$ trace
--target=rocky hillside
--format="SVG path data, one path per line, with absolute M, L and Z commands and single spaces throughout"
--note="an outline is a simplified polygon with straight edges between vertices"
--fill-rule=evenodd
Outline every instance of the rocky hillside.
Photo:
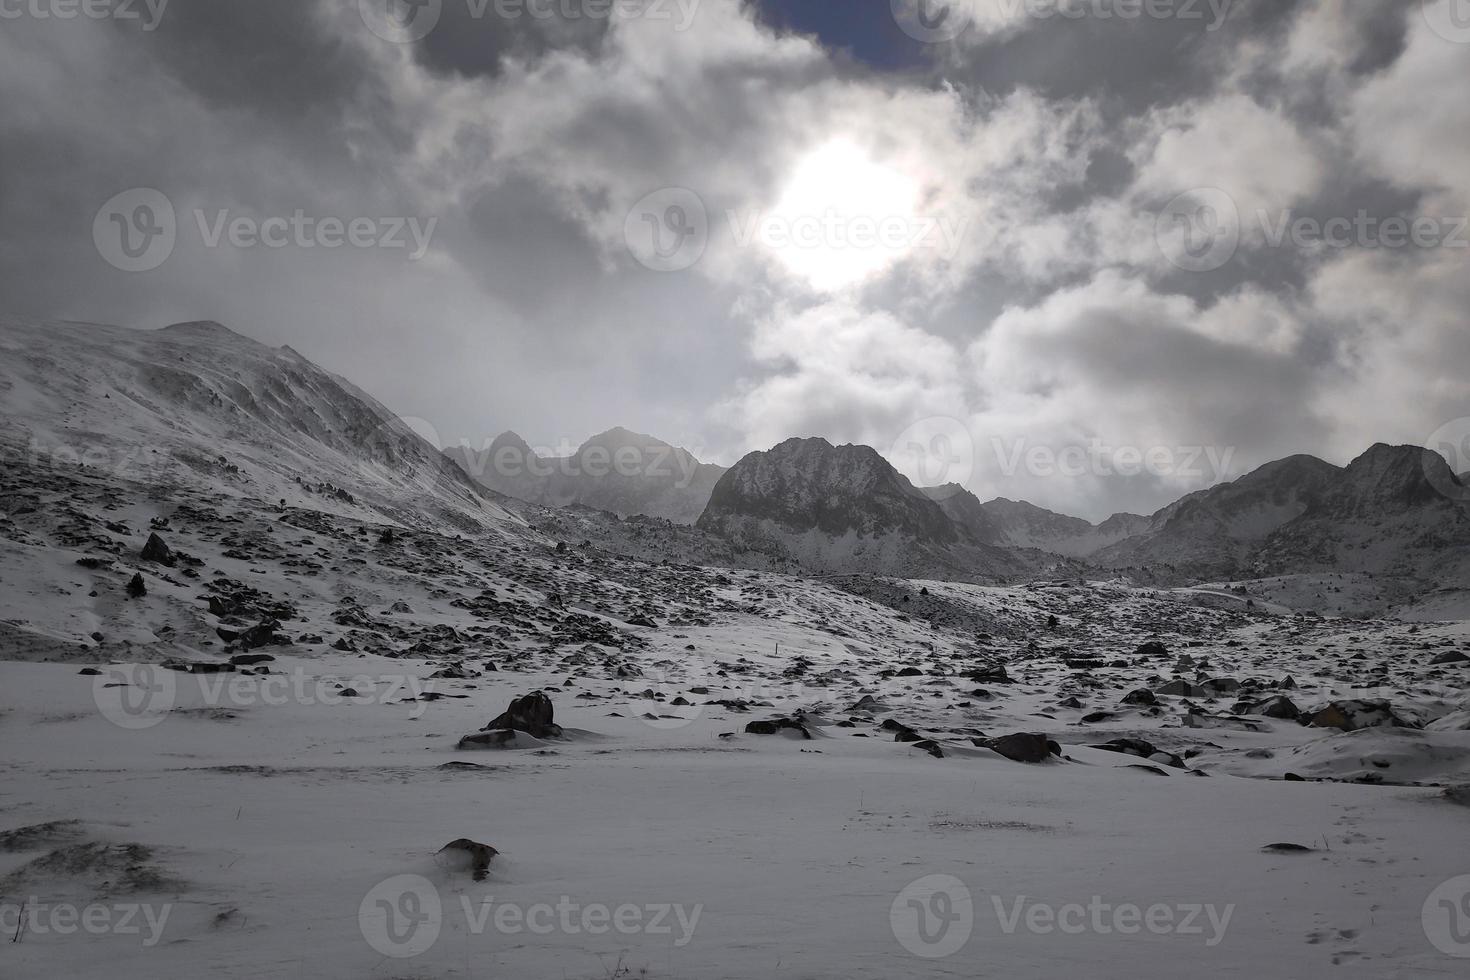
M 1131 514 L 1117 514 L 1096 525 L 1082 519 L 1056 513 L 1024 501 L 997 498 L 981 505 L 988 520 L 997 532 L 996 543 L 1013 547 L 1032 548 L 1067 556 L 1085 557 L 1103 548 L 1146 530 L 1150 522 L 1149 518 Z
M 186 323 L 149 331 L 110 326 L 0 318 L 0 414 L 6 419 L 0 450 L 33 466 L 81 466 L 150 487 L 178 485 L 352 516 L 471 532 L 518 527 L 523 523 L 376 400 L 287 347 L 271 348 L 212 322 Z
M 981 529 L 954 520 L 942 504 L 916 488 L 872 448 L 852 445 L 835 446 L 820 438 L 790 439 L 766 452 L 750 453 L 721 478 L 697 527 L 753 550 L 791 556 L 808 567 L 826 571 L 872 571 L 888 574 L 953 574 L 962 577 L 1006 576 L 1034 566 L 1034 557 L 990 545 Z M 951 498 L 950 507 L 963 507 L 964 501 Z
M 1163 564 L 1188 568 L 1203 576 L 1231 574 L 1250 563 L 1252 553 L 1275 531 L 1304 514 L 1342 476 L 1339 468 L 1309 455 L 1298 455 L 1269 463 L 1236 480 L 1187 495 L 1150 516 L 1146 525 L 1132 535 L 1093 554 L 1096 561 L 1109 566 Z

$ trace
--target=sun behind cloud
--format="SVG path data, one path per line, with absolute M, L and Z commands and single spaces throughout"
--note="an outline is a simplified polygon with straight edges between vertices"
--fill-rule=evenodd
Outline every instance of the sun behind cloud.
M 763 244 L 785 270 L 818 291 L 833 292 L 861 283 L 891 268 L 924 243 L 927 230 L 918 212 L 921 186 L 916 178 L 877 160 L 851 139 L 837 138 L 821 144 L 798 161 L 771 211 L 761 218 L 757 231 Z

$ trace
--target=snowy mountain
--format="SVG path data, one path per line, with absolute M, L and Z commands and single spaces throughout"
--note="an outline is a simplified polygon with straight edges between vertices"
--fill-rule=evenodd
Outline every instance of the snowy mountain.
M 1470 580 L 1470 493 L 1439 454 L 1419 447 L 1376 444 L 1343 468 L 1298 517 L 1275 530 L 1252 557 L 1254 567 L 1265 572 L 1329 569 L 1405 577 L 1442 585 L 1465 586 Z
M 835 446 L 821 438 L 793 438 L 768 451 L 748 454 L 721 478 L 697 527 L 752 549 L 790 555 L 809 567 L 826 571 L 930 574 L 942 569 L 962 576 L 1014 574 L 1031 565 L 1030 557 L 990 545 L 982 530 L 954 519 L 941 503 L 919 490 L 871 447 L 851 445 Z M 965 502 L 951 496 L 950 506 L 961 509 Z
M 618 427 L 590 438 L 569 457 L 541 457 L 515 432 L 505 432 L 482 451 L 465 446 L 448 448 L 444 452 L 481 484 L 493 490 L 532 503 L 555 507 L 581 505 L 627 517 L 638 515 L 661 518 L 682 524 L 693 524 L 704 510 L 715 485 L 726 468 L 701 462 L 686 450 L 649 436 Z
M 1341 469 L 1312 456 L 1296 455 L 1264 465 L 1234 481 L 1189 494 L 1151 515 L 1146 525 L 1117 543 L 1097 551 L 1092 557 L 1099 563 L 1112 566 L 1161 564 L 1187 568 L 1204 577 L 1232 573 L 1250 563 L 1251 554 L 1271 533 L 1301 516 L 1341 477 Z
M 1023 502 L 999 499 L 984 503 L 956 484 L 917 490 L 872 449 L 859 446 L 834 447 L 820 439 L 792 439 L 768 452 L 748 455 L 721 480 L 698 527 L 754 550 L 785 556 L 820 570 L 918 573 L 920 566 L 962 576 L 1002 575 L 1045 567 L 1037 552 L 1106 569 L 1138 569 L 1183 581 L 1332 572 L 1361 572 L 1399 580 L 1399 593 L 1419 585 L 1458 586 L 1470 580 L 1470 494 L 1439 455 L 1416 447 L 1376 446 L 1343 468 L 1303 454 L 1268 463 L 1235 481 L 1192 493 L 1148 516 L 1118 514 L 1097 525 Z
M 78 466 L 100 470 L 115 480 L 153 487 L 176 485 L 358 517 L 378 517 L 409 526 L 444 526 L 469 532 L 517 527 L 523 523 L 382 405 L 346 381 L 318 367 L 288 347 L 270 348 L 214 322 L 185 323 L 150 331 L 101 325 L 0 318 L 0 412 L 6 420 L 0 448 L 35 465 Z
M 1082 519 L 1056 513 L 1027 502 L 996 498 L 981 505 L 988 520 L 998 533 L 997 543 L 1013 547 L 1032 548 L 1073 557 L 1086 557 L 1101 549 L 1145 530 L 1150 522 L 1149 518 L 1127 513 L 1116 514 L 1096 526 Z

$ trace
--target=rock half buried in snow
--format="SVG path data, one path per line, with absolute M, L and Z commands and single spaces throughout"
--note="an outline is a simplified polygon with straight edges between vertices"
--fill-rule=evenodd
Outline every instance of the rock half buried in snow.
M 1365 728 L 1382 726 L 1416 728 L 1420 726 L 1401 717 L 1395 713 L 1389 701 L 1385 699 L 1369 699 L 1365 700 L 1342 700 L 1332 702 L 1304 719 L 1306 724 L 1316 727 L 1335 728 L 1344 731 L 1355 731 Z
M 436 854 L 436 861 L 441 867 L 472 870 L 476 881 L 484 880 L 487 876 L 491 862 L 499 852 L 492 846 L 464 838 L 450 842 Z
M 457 746 L 462 749 L 525 748 L 543 745 L 545 740 L 561 738 L 563 730 L 554 723 L 554 710 L 551 700 L 542 692 L 538 691 L 513 700 L 507 710 L 487 725 L 478 733 L 462 737 Z
M 1275 695 L 1264 700 L 1255 702 L 1243 702 L 1234 708 L 1235 713 L 1240 714 L 1257 715 L 1272 718 L 1296 721 L 1300 718 L 1300 711 L 1291 699 L 1283 695 Z
M 972 740 L 977 747 L 988 748 L 1013 761 L 1029 763 L 1037 763 L 1045 761 L 1053 754 L 1060 755 L 1061 751 L 1057 743 L 1040 734 L 1028 733 L 1017 733 L 1009 735 L 991 738 L 979 738 Z
M 802 723 L 791 718 L 782 717 L 774 719 L 749 722 L 745 729 L 746 734 L 767 735 L 774 735 L 788 733 L 792 737 L 797 737 L 808 740 L 812 738 L 810 732 Z
M 1184 762 L 1178 755 L 1160 750 L 1146 740 L 1135 738 L 1117 738 L 1106 743 L 1090 746 L 1100 750 L 1125 754 L 1145 759 L 1175 768 L 1181 769 L 1185 768 Z
M 554 743 L 511 729 L 499 729 L 475 733 L 461 738 L 456 747 L 461 750 L 502 750 L 551 748 Z

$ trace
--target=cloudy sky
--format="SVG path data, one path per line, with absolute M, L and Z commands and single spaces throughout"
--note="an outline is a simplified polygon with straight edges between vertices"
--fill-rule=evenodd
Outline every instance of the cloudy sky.
M 1470 3 L 1306 0 L 922 0 L 89 0 L 0 0 L 0 305 L 10 314 L 150 326 L 212 318 L 269 344 L 287 343 L 453 443 L 481 444 L 508 427 L 540 447 L 572 444 L 615 424 L 659 435 L 720 463 L 799 434 L 874 445 L 919 482 L 956 482 L 1091 517 L 1156 508 L 1179 494 L 1297 451 L 1344 463 L 1375 441 L 1427 443 L 1470 417 Z

